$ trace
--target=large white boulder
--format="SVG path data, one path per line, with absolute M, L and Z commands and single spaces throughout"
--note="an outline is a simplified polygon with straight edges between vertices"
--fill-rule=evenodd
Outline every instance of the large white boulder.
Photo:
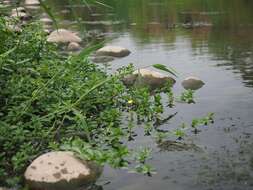
M 129 55 L 131 52 L 127 49 L 122 47 L 116 46 L 106 46 L 96 51 L 97 55 L 106 56 L 120 57 L 124 57 Z
M 205 85 L 205 84 L 202 80 L 197 77 L 193 76 L 189 76 L 191 77 L 188 77 L 182 81 L 182 86 L 187 90 L 197 90 L 201 88 L 201 87 Z
M 81 187 L 85 187 L 95 182 L 102 172 L 103 168 L 94 163 L 89 161 L 85 161 L 81 160 L 75 156 L 72 152 L 59 151 L 57 152 L 52 152 L 44 154 L 33 161 L 27 169 L 25 173 L 25 179 L 26 183 L 31 190 L 69 190 L 76 189 Z
M 47 40 L 48 42 L 63 43 L 68 43 L 73 42 L 80 43 L 82 41 L 80 37 L 75 33 L 71 31 L 64 29 L 59 29 L 54 31 L 48 36 Z
M 176 83 L 175 79 L 172 78 L 156 71 L 151 70 L 147 69 L 143 68 L 145 69 L 139 69 L 133 72 L 133 74 L 127 76 L 123 79 L 123 83 L 128 86 L 136 85 L 139 86 L 148 86 L 151 90 L 162 87 L 170 82 L 172 86 L 173 85 Z

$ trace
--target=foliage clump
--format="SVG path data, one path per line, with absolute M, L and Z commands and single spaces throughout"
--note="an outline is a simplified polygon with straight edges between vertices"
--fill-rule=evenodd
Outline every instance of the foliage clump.
M 147 88 L 131 89 L 126 88 L 121 81 L 123 76 L 132 72 L 132 67 L 123 68 L 113 75 L 108 75 L 88 60 L 88 56 L 92 49 L 88 49 L 76 56 L 65 56 L 58 53 L 53 45 L 47 43 L 45 34 L 39 25 L 33 23 L 23 27 L 21 33 L 16 33 L 8 29 L 6 19 L 0 18 L 0 25 L 0 139 L 0 185 L 13 185 L 20 182 L 21 177 L 27 165 L 37 156 L 48 151 L 61 149 L 75 151 L 80 157 L 90 160 L 95 160 L 100 164 L 108 163 L 115 167 L 128 167 L 131 151 L 123 142 L 128 140 L 130 127 L 125 127 L 122 121 L 123 117 L 131 117 L 128 125 L 134 127 L 136 117 L 140 123 L 154 120 L 161 111 L 160 99 L 151 97 Z
M 93 160 L 102 165 L 106 163 L 114 167 L 124 168 L 132 166 L 133 160 L 137 164 L 133 167 L 136 171 L 151 176 L 154 172 L 153 168 L 147 164 L 151 151 L 146 148 L 138 154 L 127 147 L 127 142 L 135 139 L 136 135 L 134 128 L 142 125 L 144 135 L 158 138 L 160 142 L 167 135 L 158 130 L 158 126 L 170 120 L 174 115 L 164 119 L 160 118 L 164 108 L 164 102 L 161 95 L 161 89 L 151 93 L 147 87 L 137 87 L 127 88 L 122 82 L 123 77 L 133 72 L 133 65 L 122 68 L 112 75 L 107 74 L 89 60 L 89 55 L 95 48 L 87 48 L 78 55 L 67 56 L 59 53 L 54 45 L 50 44 L 46 41 L 46 36 L 39 24 L 33 23 L 24 26 L 21 33 L 16 33 L 9 29 L 6 19 L 0 17 L 0 139 L 0 185 L 15 186 L 22 183 L 22 176 L 28 164 L 39 155 L 52 150 L 70 150 L 76 153 L 81 159 Z M 168 95 L 167 102 L 168 107 L 174 107 L 174 98 L 170 84 L 162 90 Z M 177 136 L 184 136 L 179 131 L 175 131 Z

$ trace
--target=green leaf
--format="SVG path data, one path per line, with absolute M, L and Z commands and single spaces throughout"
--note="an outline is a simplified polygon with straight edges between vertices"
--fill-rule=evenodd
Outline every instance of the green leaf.
M 151 66 L 155 67 L 154 68 L 167 72 L 171 74 L 176 77 L 177 77 L 177 73 L 178 74 L 173 68 L 169 68 L 164 65 L 160 64 L 155 64 Z

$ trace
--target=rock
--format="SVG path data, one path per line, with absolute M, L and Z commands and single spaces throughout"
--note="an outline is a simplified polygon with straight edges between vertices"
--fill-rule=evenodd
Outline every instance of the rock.
M 13 14 L 17 12 L 21 12 L 26 13 L 26 9 L 23 7 L 18 7 L 13 9 L 12 8 L 12 12 L 11 10 L 12 14 Z
M 67 48 L 68 51 L 78 51 L 82 48 L 81 47 L 78 43 L 74 42 L 70 42 Z
M 52 152 L 44 154 L 33 161 L 27 169 L 25 173 L 25 181 L 29 188 L 33 190 L 69 190 L 76 189 L 80 187 L 86 187 L 90 185 L 95 182 L 102 172 L 103 168 L 90 161 L 85 161 L 81 160 L 74 155 L 74 153 L 70 152 L 59 151 L 57 152 Z
M 15 9 L 13 9 L 11 15 L 12 18 L 16 18 L 21 20 L 24 21 L 25 21 L 29 20 L 33 17 L 27 13 L 23 11 L 19 11 Z
M 0 187 L 0 190 L 11 190 L 9 189 L 4 187 Z
M 197 77 L 191 76 L 192 77 L 188 77 L 182 81 L 182 86 L 187 90 L 197 90 L 201 88 L 205 84 L 202 80 Z
M 96 52 L 98 56 L 99 55 L 108 56 L 119 57 L 123 57 L 128 56 L 131 52 L 127 49 L 122 47 L 114 46 L 106 46 L 100 49 Z
M 41 18 L 39 21 L 45 24 L 52 24 L 53 22 L 53 20 L 49 18 L 45 17 L 46 18 Z
M 25 5 L 38 5 L 41 3 L 37 0 L 25 0 Z
M 123 83 L 128 86 L 136 85 L 139 86 L 147 86 L 152 90 L 163 87 L 165 85 L 169 82 L 173 85 L 176 83 L 175 79 L 172 78 L 162 74 L 158 72 L 147 69 L 138 69 L 140 70 L 136 70 L 132 75 L 127 76 L 123 79 Z
M 68 43 L 73 42 L 80 43 L 82 41 L 80 37 L 78 35 L 71 31 L 64 29 L 59 29 L 54 31 L 48 36 L 47 40 L 48 42 L 63 43 Z
M 92 62 L 97 63 L 107 63 L 112 61 L 116 58 L 109 56 L 97 56 L 93 58 L 92 57 Z

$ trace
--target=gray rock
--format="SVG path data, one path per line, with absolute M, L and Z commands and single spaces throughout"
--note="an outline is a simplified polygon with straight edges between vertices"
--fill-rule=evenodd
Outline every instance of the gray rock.
M 122 47 L 114 46 L 106 46 L 102 48 L 98 50 L 97 50 L 96 54 L 98 55 L 107 56 L 119 57 L 123 57 L 128 56 L 131 52 L 127 49 Z
M 80 37 L 75 33 L 71 31 L 64 29 L 59 29 L 54 31 L 48 36 L 47 40 L 48 42 L 63 43 L 68 43 L 73 42 L 80 43 L 82 41 Z
M 74 42 L 70 42 L 68 45 L 67 50 L 70 51 L 78 51 L 82 48 L 81 47 L 78 43 Z
M 12 12 L 10 16 L 13 18 L 19 19 L 23 21 L 26 21 L 31 19 L 32 17 L 32 16 L 25 12 L 15 11 L 17 10 L 12 10 Z
M 147 86 L 152 90 L 163 87 L 165 85 L 169 82 L 173 85 L 176 83 L 175 79 L 172 78 L 168 76 L 162 74 L 158 72 L 147 69 L 138 69 L 131 75 L 126 76 L 123 80 L 123 83 L 128 86 L 136 85 L 139 86 Z
M 12 12 L 12 14 L 16 13 L 17 12 L 21 12 L 26 13 L 26 9 L 23 7 L 16 7 L 18 8 L 13 8 L 11 12 Z
M 31 190 L 74 190 L 80 187 L 86 187 L 95 182 L 102 172 L 103 168 L 94 163 L 89 161 L 85 161 L 81 160 L 74 155 L 74 153 L 70 152 L 59 151 L 57 152 L 53 152 L 47 153 L 35 159 L 27 169 L 25 173 L 25 181 L 28 186 Z
M 197 77 L 191 76 L 192 77 L 188 77 L 182 81 L 182 86 L 187 90 L 197 90 L 204 86 L 205 84 L 202 80 Z
M 45 17 L 43 19 L 42 17 L 39 21 L 45 24 L 52 24 L 53 22 L 53 20 L 49 18 Z

